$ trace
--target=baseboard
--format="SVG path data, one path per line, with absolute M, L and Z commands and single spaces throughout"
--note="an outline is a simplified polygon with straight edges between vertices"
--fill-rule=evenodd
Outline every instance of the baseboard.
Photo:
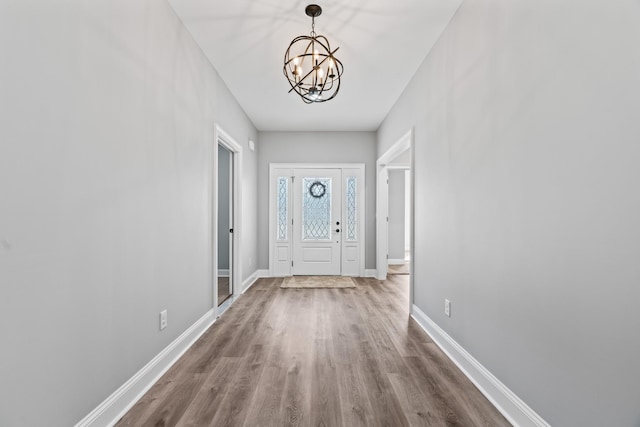
M 443 351 L 462 371 L 505 417 L 511 423 L 515 426 L 549 427 L 551 426 L 499 380 L 432 320 L 414 304 L 411 316 L 427 333 Z
M 403 265 L 406 263 L 405 259 L 388 259 L 388 265 Z
M 276 277 L 271 275 L 269 269 L 260 269 L 262 270 L 257 270 L 245 281 L 244 286 L 245 291 L 259 278 L 263 278 Z M 377 274 L 377 269 L 364 269 L 364 277 L 371 277 L 375 278 Z
M 260 278 L 269 277 L 269 270 L 259 270 L 261 269 L 257 270 L 243 282 L 242 289 L 242 293 L 244 293 Z
M 210 310 L 157 355 L 139 371 L 113 393 L 89 414 L 76 424 L 77 427 L 112 426 L 123 416 L 196 341 L 215 321 L 214 309 Z
M 218 272 L 218 277 L 229 277 L 229 269 L 219 269 Z
M 242 292 L 240 293 L 245 293 L 257 280 L 259 278 L 258 274 L 258 270 L 257 270 L 248 277 L 248 278 L 243 281 L 242 286 Z

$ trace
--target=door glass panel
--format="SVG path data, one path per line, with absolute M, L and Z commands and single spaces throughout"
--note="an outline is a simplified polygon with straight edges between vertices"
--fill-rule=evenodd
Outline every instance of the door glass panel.
M 287 240 L 288 222 L 288 184 L 289 180 L 288 177 L 278 177 L 278 193 L 277 197 L 278 219 L 278 240 Z
M 347 192 L 346 196 L 347 212 L 347 241 L 353 241 L 357 240 L 357 220 L 356 222 L 357 214 L 357 178 L 352 176 L 347 178 Z
M 310 178 L 304 177 L 302 186 L 303 194 L 303 206 L 302 210 L 303 216 L 302 220 L 303 240 L 331 240 L 331 178 Z

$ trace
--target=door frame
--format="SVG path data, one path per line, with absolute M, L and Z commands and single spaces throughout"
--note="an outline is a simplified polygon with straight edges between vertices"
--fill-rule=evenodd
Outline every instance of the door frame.
M 412 128 L 402 136 L 387 150 L 379 157 L 376 163 L 377 174 L 376 223 L 376 279 L 381 280 L 386 280 L 388 269 L 388 172 L 392 169 L 407 169 L 407 166 L 395 166 L 391 163 L 408 150 L 410 154 L 409 170 L 410 174 L 410 193 L 411 197 L 410 210 L 410 221 L 409 226 L 411 262 L 410 267 L 410 299 L 409 303 L 411 308 L 414 298 L 414 275 L 415 257 L 414 253 L 415 245 L 414 227 L 415 223 L 415 179 L 414 128 Z
M 274 184 L 276 176 L 276 170 L 281 169 L 289 169 L 292 171 L 295 169 L 340 169 L 343 171 L 347 169 L 357 169 L 361 179 L 361 183 L 358 187 L 359 192 L 357 198 L 357 212 L 359 224 L 357 232 L 359 237 L 358 268 L 359 276 L 364 278 L 365 274 L 366 224 L 366 186 L 365 163 L 269 163 L 269 190 L 268 194 L 269 204 L 269 231 L 269 276 L 273 278 L 275 270 L 275 250 L 276 242 L 275 238 L 276 228 L 276 217 L 275 213 L 276 209 L 276 192 Z M 288 203 L 289 212 L 292 212 L 292 197 L 290 197 Z M 291 252 L 292 240 L 289 238 L 289 255 Z M 345 242 L 343 239 L 341 243 L 341 248 L 344 249 Z M 345 273 L 341 267 L 341 274 Z M 290 269 L 288 275 L 292 275 Z M 343 181 L 341 185 L 344 189 Z
M 242 293 L 242 264 L 240 254 L 242 229 L 241 224 L 242 191 L 242 147 L 218 124 L 214 124 L 214 135 L 212 147 L 212 162 L 210 182 L 212 183 L 211 199 L 211 220 L 212 234 L 210 255 L 211 253 L 212 305 L 217 317 Z M 232 283 L 232 295 L 222 306 L 218 307 L 218 218 L 219 207 L 218 202 L 218 148 L 219 144 L 232 153 L 232 163 L 233 167 L 231 189 L 233 214 L 231 219 L 232 223 L 233 233 L 231 237 L 232 241 L 232 258 L 230 262 L 230 279 Z

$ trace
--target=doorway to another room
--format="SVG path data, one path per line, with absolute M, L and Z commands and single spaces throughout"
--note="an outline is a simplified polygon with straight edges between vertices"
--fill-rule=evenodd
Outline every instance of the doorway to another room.
M 241 227 L 241 201 L 242 147 L 216 124 L 215 126 L 213 152 L 213 193 L 212 226 L 214 231 L 212 240 L 213 254 L 212 271 L 213 287 L 213 306 L 219 315 L 224 312 L 241 292 L 241 261 L 240 257 Z
M 376 230 L 377 246 L 376 250 L 377 280 L 387 280 L 387 274 L 390 278 L 401 276 L 409 276 L 409 307 L 413 305 L 413 294 L 414 284 L 412 275 L 414 254 L 414 227 L 415 221 L 413 215 L 414 198 L 413 130 L 410 130 L 392 145 L 377 161 L 377 171 Z
M 231 273 L 233 269 L 233 247 L 234 243 L 233 234 L 233 225 L 232 221 L 233 217 L 233 153 L 224 146 L 219 144 L 218 147 L 218 217 L 217 221 L 218 233 L 218 257 L 217 294 L 218 306 L 224 303 L 233 293 L 234 282 Z
M 410 170 L 403 166 L 398 166 L 395 168 L 390 168 L 388 175 L 388 248 L 388 275 L 409 275 L 411 255 L 410 246 L 410 219 L 411 215 Z

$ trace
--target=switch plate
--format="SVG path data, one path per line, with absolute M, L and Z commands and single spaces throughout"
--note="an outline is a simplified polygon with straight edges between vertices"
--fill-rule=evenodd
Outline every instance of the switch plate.
M 446 316 L 450 317 L 451 315 L 451 304 L 449 300 L 447 299 L 445 299 L 444 311 Z
M 167 326 L 168 322 L 167 317 L 167 311 L 166 309 L 160 312 L 160 330 L 164 330 Z

